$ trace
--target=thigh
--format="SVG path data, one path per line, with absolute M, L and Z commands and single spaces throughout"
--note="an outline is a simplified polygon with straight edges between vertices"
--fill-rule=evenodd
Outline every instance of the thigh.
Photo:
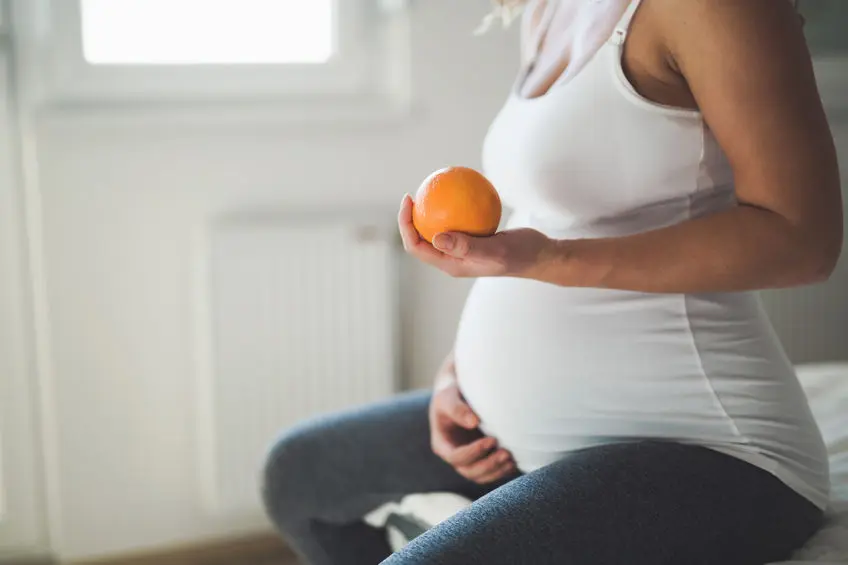
M 471 507 L 422 536 L 383 563 L 394 565 L 426 564 L 431 565 L 501 564 L 532 563 L 536 565 L 679 565 L 759 565 L 788 558 L 791 552 L 801 546 L 821 524 L 822 512 L 771 475 L 737 459 L 704 448 L 668 443 L 643 442 L 592 448 L 520 478 L 479 499 Z
M 374 508 L 412 493 L 441 491 L 458 493 L 475 499 L 487 491 L 465 479 L 431 451 L 428 412 L 430 393 L 410 393 L 370 406 L 305 422 L 284 434 L 270 452 L 266 466 L 264 494 L 268 508 L 283 522 L 289 512 L 308 513 L 297 517 L 334 522 L 344 522 L 357 519 Z

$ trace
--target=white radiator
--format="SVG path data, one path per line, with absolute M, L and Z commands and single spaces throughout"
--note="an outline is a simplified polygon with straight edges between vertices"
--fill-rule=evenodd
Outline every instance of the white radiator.
M 385 398 L 395 391 L 397 362 L 396 331 L 397 309 L 395 244 L 389 230 L 334 222 L 292 225 L 273 223 L 234 223 L 216 226 L 211 236 L 209 258 L 209 316 L 211 365 L 206 372 L 208 382 L 201 386 L 202 418 L 204 485 L 215 512 L 252 512 L 259 508 L 259 471 L 270 442 L 282 431 L 300 420 Z

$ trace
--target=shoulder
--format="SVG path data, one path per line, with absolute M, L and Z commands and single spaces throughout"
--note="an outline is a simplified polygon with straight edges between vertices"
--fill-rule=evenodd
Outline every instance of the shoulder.
M 642 6 L 672 58 L 683 65 L 691 55 L 708 56 L 736 52 L 740 56 L 724 61 L 727 65 L 746 58 L 744 53 L 755 55 L 777 64 L 786 54 L 806 55 L 806 47 L 803 37 L 801 19 L 792 0 L 685 0 L 642 0 Z
M 690 27 L 699 27 L 707 24 L 724 23 L 734 26 L 752 24 L 762 24 L 787 19 L 797 22 L 799 19 L 794 0 L 688 0 L 684 3 L 677 0 L 641 0 L 641 9 L 650 10 L 667 23 L 685 24 Z

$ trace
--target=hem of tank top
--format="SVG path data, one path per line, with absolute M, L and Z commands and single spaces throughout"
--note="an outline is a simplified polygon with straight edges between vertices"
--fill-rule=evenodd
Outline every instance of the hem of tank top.
M 743 444 L 737 450 L 736 445 L 722 445 L 707 443 L 700 443 L 696 441 L 692 443 L 737 459 L 754 466 L 774 476 L 789 488 L 824 512 L 829 508 L 831 491 L 829 482 L 824 492 L 800 478 L 797 474 L 787 467 L 758 449 L 755 444 L 748 444 L 749 449 Z
M 564 452 L 570 454 L 609 443 L 621 443 L 638 442 L 647 439 L 657 439 L 661 441 L 670 441 L 686 445 L 697 446 L 714 451 L 733 458 L 755 467 L 775 477 L 787 487 L 821 510 L 825 511 L 829 508 L 832 490 L 830 478 L 825 478 L 825 488 L 819 488 L 801 478 L 797 473 L 771 456 L 758 444 L 752 441 L 735 443 L 731 442 L 721 443 L 694 438 L 684 438 L 617 438 L 608 442 L 593 443 Z M 524 464 L 520 466 L 520 470 L 525 473 L 532 472 L 547 465 L 547 463 L 534 464 Z
M 628 99 L 635 104 L 647 110 L 673 117 L 695 119 L 703 121 L 703 113 L 699 110 L 667 105 L 650 100 L 638 92 L 626 75 L 623 64 L 624 48 L 627 40 L 617 45 L 611 42 L 606 45 L 612 49 L 615 80 L 616 85 L 621 93 Z

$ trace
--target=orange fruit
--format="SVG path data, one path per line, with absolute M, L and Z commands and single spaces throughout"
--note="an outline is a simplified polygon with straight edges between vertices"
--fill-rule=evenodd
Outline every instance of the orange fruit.
M 413 224 L 422 238 L 431 243 L 434 236 L 440 233 L 454 231 L 476 236 L 490 236 L 496 232 L 501 219 L 502 207 L 498 193 L 489 180 L 479 172 L 467 167 L 450 167 L 434 172 L 423 181 L 415 196 L 413 207 Z

